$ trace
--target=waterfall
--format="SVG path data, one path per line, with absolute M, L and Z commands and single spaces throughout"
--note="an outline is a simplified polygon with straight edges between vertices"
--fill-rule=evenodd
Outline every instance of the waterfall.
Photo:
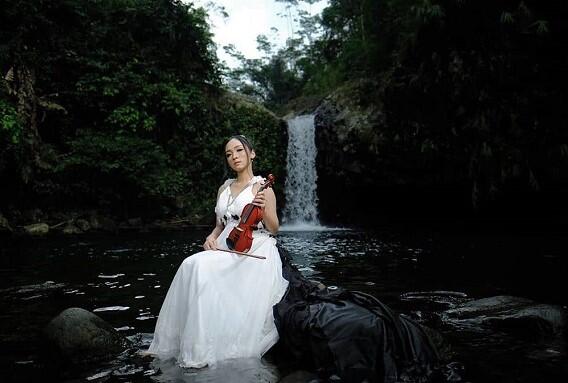
M 286 205 L 283 214 L 283 222 L 286 230 L 310 230 L 321 228 L 319 224 L 317 206 L 318 202 L 316 191 L 317 185 L 316 158 L 317 150 L 315 144 L 315 138 L 314 115 L 302 115 L 288 120 L 288 138 L 287 165 L 287 178 L 285 184 Z

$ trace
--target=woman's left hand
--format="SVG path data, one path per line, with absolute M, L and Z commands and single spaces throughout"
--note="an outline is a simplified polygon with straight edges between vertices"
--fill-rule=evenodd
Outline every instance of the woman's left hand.
M 258 206 L 263 210 L 265 209 L 266 203 L 266 199 L 264 190 L 256 193 L 255 197 L 252 202 L 252 204 Z

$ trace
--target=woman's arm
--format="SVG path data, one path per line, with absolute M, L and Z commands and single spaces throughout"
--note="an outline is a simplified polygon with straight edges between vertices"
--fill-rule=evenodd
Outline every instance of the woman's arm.
M 206 250 L 216 250 L 217 248 L 217 243 L 216 241 L 219 236 L 223 230 L 224 229 L 224 225 L 216 218 L 217 222 L 215 227 L 211 233 L 207 236 L 205 241 L 202 247 Z
M 256 193 L 255 197 L 252 202 L 253 204 L 262 208 L 263 210 L 263 221 L 265 228 L 273 234 L 277 234 L 279 227 L 279 222 L 276 211 L 276 198 L 274 192 L 271 187 L 262 191 Z
M 224 229 L 224 225 L 216 216 L 216 224 L 214 228 L 210 234 L 206 238 L 203 247 L 206 250 L 217 250 L 217 244 L 216 240 Z M 219 188 L 217 195 L 217 201 L 221 193 L 224 189 L 225 184 Z

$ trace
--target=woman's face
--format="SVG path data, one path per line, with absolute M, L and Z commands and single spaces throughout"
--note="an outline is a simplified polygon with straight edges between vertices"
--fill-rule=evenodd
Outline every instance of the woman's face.
M 226 145 L 225 149 L 225 153 L 228 165 L 236 172 L 244 171 L 249 166 L 250 160 L 255 156 L 253 151 L 249 154 L 246 147 L 237 139 L 233 138 Z

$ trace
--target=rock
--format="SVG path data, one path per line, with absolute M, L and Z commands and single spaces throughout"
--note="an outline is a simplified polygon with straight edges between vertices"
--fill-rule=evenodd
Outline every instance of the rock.
M 61 358 L 76 364 L 89 363 L 95 361 L 107 360 L 124 350 L 128 344 L 128 341 L 106 322 L 96 315 L 86 310 L 79 308 L 68 308 L 51 320 L 44 330 L 44 336 L 48 342 L 49 348 L 55 352 L 52 357 Z
M 424 331 L 431 343 L 435 348 L 441 361 L 448 361 L 453 359 L 455 355 L 451 345 L 445 337 L 438 331 L 430 327 L 420 324 L 420 328 Z
M 284 377 L 285 378 L 280 379 L 278 383 L 313 383 L 320 382 L 318 376 L 312 373 L 301 370 L 293 372 Z
M 91 211 L 88 215 L 89 228 L 93 230 L 97 230 L 115 233 L 118 231 L 118 226 L 116 222 L 111 218 L 101 215 L 95 211 Z
M 486 318 L 485 322 L 488 324 L 498 328 L 519 333 L 528 337 L 539 337 L 542 335 L 552 335 L 558 333 L 563 329 L 565 322 L 565 312 L 558 306 L 542 304 L 536 304 L 521 309 L 513 314 L 504 314 Z
M 70 235 L 78 234 L 82 233 L 82 230 L 80 229 L 72 223 L 67 223 L 67 225 L 62 229 L 63 234 Z
M 403 293 L 400 297 L 402 301 L 422 301 L 427 302 L 431 305 L 434 304 L 439 305 L 445 309 L 453 308 L 467 301 L 472 300 L 463 292 L 440 290 L 435 290 L 433 291 L 416 291 Z
M 50 226 L 45 223 L 38 223 L 29 225 L 23 227 L 25 233 L 32 236 L 42 236 L 46 235 L 49 231 L 49 227 Z
M 39 223 L 42 221 L 46 220 L 46 214 L 43 213 L 40 209 L 37 208 L 24 211 L 23 215 L 23 219 L 24 219 L 29 222 L 30 221 L 35 223 Z
M 75 224 L 80 230 L 84 232 L 89 231 L 90 227 L 90 225 L 88 221 L 84 219 L 77 219 L 75 222 Z
M 13 295 L 17 295 L 19 299 L 28 300 L 34 297 L 40 297 L 47 293 L 55 292 L 60 290 L 66 286 L 62 283 L 57 283 L 53 281 L 48 281 L 38 284 L 24 285 L 0 289 L 0 292 L 4 297 Z
M 363 100 L 378 92 L 379 84 L 372 80 L 358 80 L 347 83 L 324 99 L 315 111 L 316 125 L 322 129 L 316 133 L 323 146 L 334 143 L 344 151 L 356 156 L 359 150 L 364 150 L 376 155 L 376 146 L 380 132 L 376 128 L 385 124 L 385 117 L 382 111 L 380 103 Z M 357 143 L 363 145 L 356 148 Z
M 566 321 L 566 311 L 559 306 L 544 304 L 540 304 L 529 299 L 511 296 L 496 296 L 467 302 L 443 313 L 444 317 L 456 321 L 472 321 L 484 326 L 515 333 L 530 338 L 556 334 L 564 329 Z
M 3 232 L 13 232 L 13 230 L 8 221 L 1 213 L 0 216 L 0 233 Z
M 89 217 L 88 220 L 89 224 L 92 229 L 97 230 L 101 229 L 101 225 L 99 216 L 98 215 L 95 211 L 93 211 L 89 213 Z
M 99 229 L 109 232 L 115 232 L 119 229 L 116 223 L 113 219 L 107 217 L 101 216 L 99 218 L 98 216 Z
M 190 201 L 190 199 L 188 195 L 178 195 L 175 197 L 174 206 L 179 210 L 184 209 L 189 205 Z
M 509 296 L 495 296 L 492 297 L 469 301 L 462 304 L 455 308 L 445 311 L 449 316 L 461 319 L 466 319 L 475 318 L 486 315 L 504 311 L 517 309 L 535 303 L 531 300 L 524 298 Z
M 359 201 L 342 201 L 341 207 L 331 203 L 346 195 L 365 196 L 364 191 L 373 190 L 373 185 L 395 183 L 394 179 L 387 173 L 391 167 L 385 167 L 384 154 L 380 152 L 384 139 L 386 119 L 380 97 L 381 84 L 374 80 L 365 79 L 348 81 L 322 100 L 314 112 L 315 140 L 317 151 L 318 196 L 322 202 L 319 215 L 324 219 L 343 221 L 342 215 L 350 215 L 360 210 Z M 359 200 L 367 200 L 368 197 L 363 197 Z
M 138 217 L 139 218 L 131 218 L 127 220 L 128 224 L 129 225 L 135 227 L 143 226 L 142 225 L 142 219 Z
M 53 281 L 47 281 L 41 284 L 36 284 L 19 286 L 14 288 L 17 294 L 27 294 L 31 293 L 44 292 L 54 290 L 58 290 L 66 286 L 62 283 L 57 283 Z

